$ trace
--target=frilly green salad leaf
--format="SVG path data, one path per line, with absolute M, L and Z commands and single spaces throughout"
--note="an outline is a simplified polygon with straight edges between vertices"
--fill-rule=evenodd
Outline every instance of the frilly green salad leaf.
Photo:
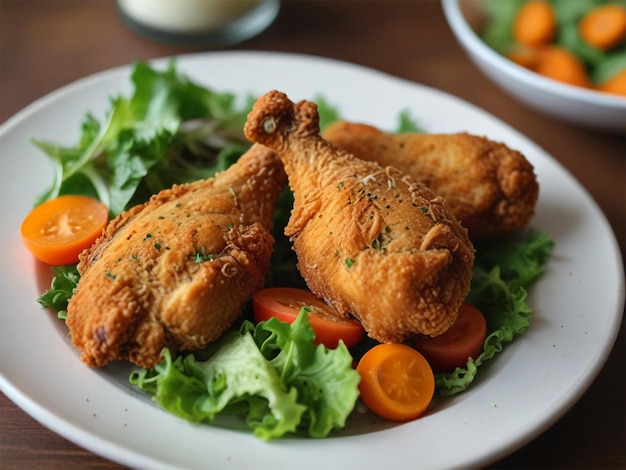
M 194 422 L 211 421 L 219 414 L 234 414 L 244 416 L 247 424 L 259 438 L 267 440 L 305 429 L 311 437 L 324 438 L 334 429 L 342 428 L 358 397 L 359 374 L 352 367 L 352 357 L 342 342 L 334 351 L 314 344 L 315 334 L 310 326 L 307 313 L 303 310 L 292 325 L 273 319 L 255 325 L 245 320 L 238 332 L 231 332 L 222 337 L 211 349 L 208 359 L 201 361 L 191 354 L 173 360 L 168 350 L 163 351 L 164 360 L 153 369 L 136 371 L 131 374 L 130 382 L 150 393 L 161 406 L 173 414 Z
M 129 97 L 114 97 L 103 124 L 90 114 L 84 119 L 80 140 L 75 146 L 67 147 L 38 140 L 33 142 L 50 156 L 55 165 L 54 183 L 40 198 L 39 203 L 66 193 L 83 194 L 98 198 L 107 204 L 112 216 L 116 216 L 131 204 L 145 201 L 152 194 L 172 185 L 208 177 L 232 164 L 250 145 L 243 133 L 243 124 L 253 101 L 250 96 L 245 104 L 238 105 L 233 94 L 215 92 L 194 83 L 177 71 L 173 60 L 165 71 L 158 72 L 145 63 L 135 63 L 131 77 L 135 92 Z
M 472 383 L 478 371 L 478 367 L 501 351 L 506 343 L 511 342 L 515 336 L 524 333 L 529 326 L 532 311 L 526 302 L 528 285 L 543 272 L 554 244 L 544 232 L 528 231 L 524 240 L 514 240 L 506 239 L 489 246 L 478 247 L 474 266 L 470 292 L 465 300 L 480 310 L 486 318 L 488 335 L 484 343 L 484 350 L 475 360 L 469 359 L 465 368 L 461 367 L 450 373 L 436 373 L 436 393 L 442 396 L 451 395 L 464 390 Z
M 38 303 L 45 308 L 50 308 L 56 312 L 59 319 L 65 320 L 67 312 L 67 308 L 70 297 L 71 298 L 80 278 L 76 265 L 70 265 L 66 266 L 55 266 L 51 268 L 53 277 L 50 288 L 38 299 Z

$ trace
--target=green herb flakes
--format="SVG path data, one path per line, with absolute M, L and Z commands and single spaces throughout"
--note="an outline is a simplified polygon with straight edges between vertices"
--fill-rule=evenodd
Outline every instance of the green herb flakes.
M 204 250 L 201 251 L 203 252 L 196 252 L 194 256 L 194 262 L 197 264 L 207 261 L 213 260 L 215 257 L 215 255 L 211 253 L 207 254 L 204 254 Z

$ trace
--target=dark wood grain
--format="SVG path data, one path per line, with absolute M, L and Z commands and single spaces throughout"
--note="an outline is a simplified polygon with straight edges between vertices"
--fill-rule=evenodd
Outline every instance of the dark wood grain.
M 283 51 L 324 56 L 360 64 L 451 93 L 484 109 L 517 129 L 543 148 L 571 172 L 593 197 L 610 222 L 623 253 L 626 245 L 626 146 L 624 135 L 603 134 L 571 126 L 543 116 L 519 104 L 487 80 L 470 62 L 450 32 L 438 1 L 284 1 L 276 21 L 261 35 L 229 49 Z M 87 75 L 135 61 L 198 51 L 192 48 L 168 46 L 139 37 L 127 29 L 118 18 L 114 2 L 108 0 L 0 0 L 0 122 L 47 93 Z M 623 323 L 618 339 L 605 367 L 580 401 L 553 426 L 524 447 L 494 464 L 492 468 L 625 468 L 625 370 L 625 336 Z M 121 466 L 80 448 L 42 426 L 0 393 L 0 468 L 91 468 L 114 469 Z M 593 250 L 593 240 L 588 249 Z

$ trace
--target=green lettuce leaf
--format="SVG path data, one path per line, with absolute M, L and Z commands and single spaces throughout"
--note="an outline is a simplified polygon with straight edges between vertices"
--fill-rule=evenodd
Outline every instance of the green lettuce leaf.
M 311 437 L 325 437 L 334 429 L 342 428 L 358 397 L 359 374 L 352 368 L 353 357 L 341 341 L 336 349 L 329 349 L 321 345 L 314 345 L 315 334 L 309 323 L 307 313 L 303 310 L 291 326 L 274 318 L 258 324 L 253 332 L 256 343 L 265 356 L 279 372 L 282 380 L 288 386 L 295 386 L 299 392 L 299 402 L 308 406 L 303 421 Z M 249 321 L 243 327 L 249 329 L 254 327 Z
M 53 184 L 38 198 L 40 203 L 63 194 L 82 194 L 97 198 L 106 203 L 113 217 L 132 205 L 143 202 L 153 194 L 176 183 L 183 183 L 209 177 L 229 166 L 251 145 L 243 133 L 243 125 L 253 100 L 250 96 L 245 103 L 237 104 L 234 94 L 216 92 L 198 85 L 179 73 L 172 59 L 165 71 L 157 71 L 145 63 L 135 63 L 131 75 L 134 91 L 130 97 L 119 96 L 112 98 L 103 124 L 90 114 L 84 118 L 78 143 L 69 147 L 39 140 L 32 141 L 50 157 L 55 167 Z
M 76 265 L 69 265 L 65 266 L 55 266 L 50 269 L 53 276 L 51 283 L 51 287 L 38 299 L 38 303 L 44 308 L 50 308 L 56 312 L 59 319 L 65 320 L 67 313 L 67 308 L 70 297 L 71 298 L 80 278 Z
M 446 396 L 458 393 L 466 389 L 474 380 L 478 372 L 478 367 L 501 351 L 506 343 L 513 341 L 516 335 L 520 335 L 528 329 L 532 312 L 526 301 L 527 297 L 526 287 L 543 272 L 554 244 L 546 233 L 530 230 L 523 240 L 504 239 L 489 246 L 478 247 L 471 285 L 466 301 L 477 308 L 486 316 L 488 336 L 485 340 L 483 352 L 474 360 L 470 358 L 465 367 L 459 367 L 454 372 L 436 373 L 436 393 L 440 396 Z
M 310 326 L 307 313 L 302 311 L 292 326 L 274 319 L 255 325 L 247 321 L 243 323 L 239 332 L 229 332 L 210 349 L 207 360 L 199 360 L 192 354 L 172 360 L 169 350 L 164 350 L 162 362 L 153 369 L 133 371 L 129 381 L 152 395 L 162 407 L 180 417 L 194 422 L 211 421 L 219 414 L 237 414 L 245 417 L 246 422 L 258 437 L 265 440 L 277 438 L 300 429 L 306 429 L 311 437 L 326 437 L 333 429 L 342 428 L 357 399 L 359 376 L 352 368 L 352 357 L 342 343 L 335 351 L 314 344 L 314 332 Z
M 297 403 L 297 389 L 285 388 L 276 370 L 266 361 L 249 334 L 241 335 L 236 333 L 228 335 L 208 361 L 199 362 L 191 355 L 172 360 L 169 350 L 163 350 L 164 360 L 152 370 L 133 372 L 129 381 L 155 396 L 155 400 L 165 409 L 177 416 L 193 422 L 212 421 L 219 414 L 232 414 L 240 410 L 245 415 L 247 423 L 261 439 L 277 438 L 296 430 L 306 406 Z

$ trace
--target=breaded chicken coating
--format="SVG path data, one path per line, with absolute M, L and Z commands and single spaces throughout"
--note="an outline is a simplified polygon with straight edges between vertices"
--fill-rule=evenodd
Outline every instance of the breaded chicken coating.
M 538 196 L 539 187 L 533 167 L 523 155 L 501 143 L 468 133 L 444 134 L 409 133 L 393 134 L 382 131 L 370 125 L 339 121 L 328 126 L 323 135 L 325 139 L 362 159 L 398 168 L 446 199 L 453 213 L 468 230 L 471 240 L 478 241 L 510 233 L 527 225 L 533 216 Z
M 316 104 L 306 101 L 294 104 L 281 92 L 273 91 L 258 99 L 248 117 L 244 130 L 249 139 L 272 148 L 282 158 L 294 197 L 294 206 L 285 233 L 292 240 L 300 271 L 312 292 L 324 300 L 342 317 L 353 316 L 362 323 L 369 336 L 381 342 L 399 342 L 415 334 L 438 335 L 448 329 L 456 319 L 458 310 L 469 289 L 474 252 L 466 231 L 450 212 L 444 200 L 396 169 L 361 160 L 327 143 L 319 134 L 319 119 Z
M 237 163 L 210 179 L 176 186 L 155 195 L 145 204 L 134 207 L 110 222 L 94 245 L 80 255 L 79 271 L 82 276 L 68 306 L 67 321 L 73 343 L 80 349 L 82 362 L 98 368 L 112 360 L 127 359 L 138 366 L 149 368 L 160 362 L 162 349 L 168 347 L 175 354 L 180 351 L 199 349 L 221 336 L 234 322 L 253 293 L 264 285 L 272 253 L 274 240 L 270 233 L 277 196 L 287 182 L 280 159 L 270 149 L 254 145 Z

